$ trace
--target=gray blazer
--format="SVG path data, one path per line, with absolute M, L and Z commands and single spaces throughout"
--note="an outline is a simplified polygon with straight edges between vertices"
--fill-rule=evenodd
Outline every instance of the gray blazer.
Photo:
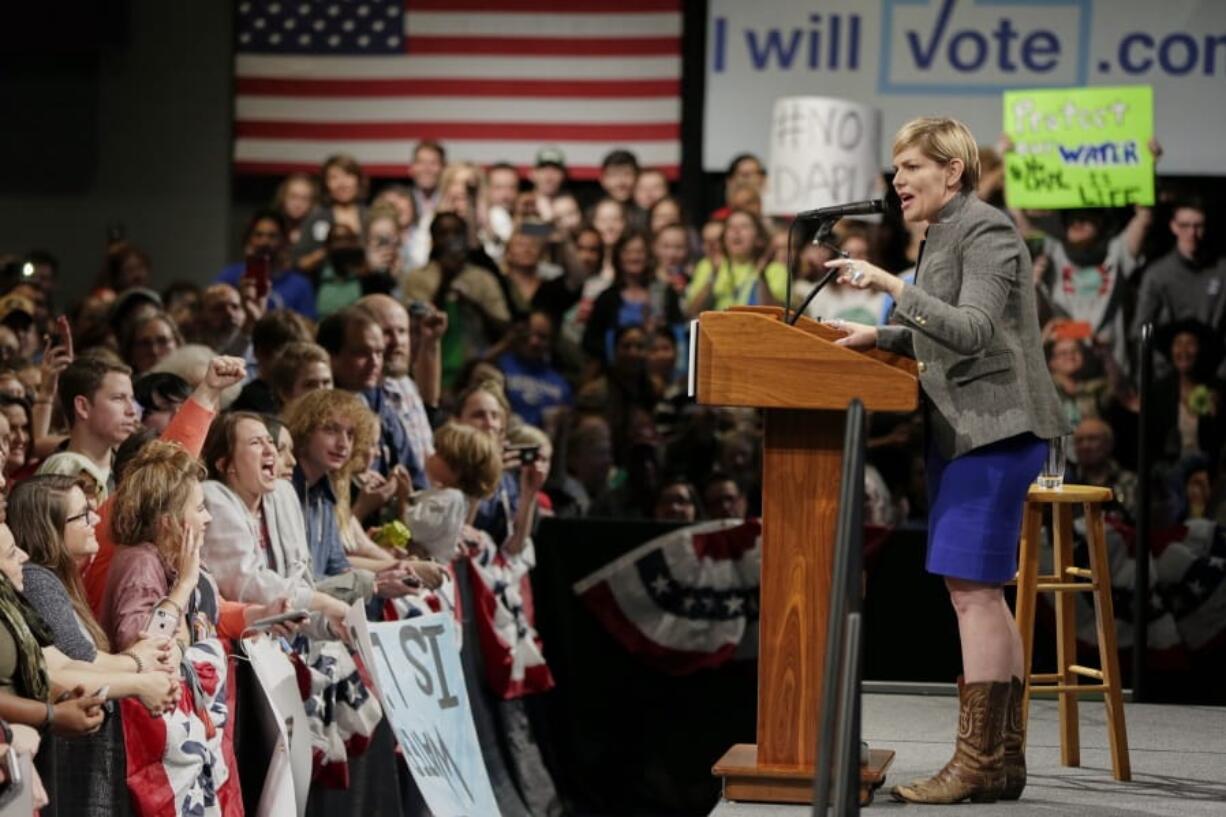
M 929 227 L 913 286 L 907 283 L 890 316 L 890 325 L 879 328 L 878 347 L 916 358 L 930 432 L 942 457 L 949 459 L 979 447 L 1029 431 L 1044 440 L 1067 434 L 1070 430 L 1045 361 L 1038 321 L 1029 252 L 1023 239 L 1006 215 L 970 194 L 961 193 L 948 203 Z

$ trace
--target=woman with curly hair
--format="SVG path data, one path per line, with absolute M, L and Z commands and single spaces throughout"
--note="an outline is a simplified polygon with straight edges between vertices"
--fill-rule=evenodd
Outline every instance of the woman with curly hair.
M 201 570 L 200 547 L 210 517 L 200 481 L 206 476 L 199 461 L 178 444 L 151 440 L 126 467 L 113 499 L 110 528 L 117 547 L 111 564 L 102 606 L 102 625 L 115 649 L 126 650 L 147 634 L 169 636 L 177 642 L 174 658 L 180 667 L 182 698 L 178 706 L 157 719 L 125 700 L 122 710 L 129 784 L 135 814 L 160 814 L 168 795 L 173 800 L 175 813 L 195 813 L 208 817 L 224 814 L 228 805 L 241 796 L 232 744 L 231 714 L 227 696 L 229 678 L 226 653 L 216 635 L 222 604 L 213 580 Z M 168 782 L 159 786 L 149 781 L 162 779 Z

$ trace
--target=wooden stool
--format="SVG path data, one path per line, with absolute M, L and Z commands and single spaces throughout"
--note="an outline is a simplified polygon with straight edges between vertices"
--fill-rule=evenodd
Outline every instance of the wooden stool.
M 1077 695 L 1101 691 L 1105 701 L 1108 733 L 1114 778 L 1123 782 L 1131 779 L 1130 765 L 1120 680 L 1109 563 L 1107 555 L 1102 505 L 1114 496 L 1109 488 L 1067 484 L 1051 490 L 1032 485 L 1027 496 L 1021 536 L 1015 615 L 1023 646 L 1024 664 L 1027 673 L 1022 722 L 1027 718 L 1031 692 L 1058 694 L 1062 766 L 1080 767 L 1080 750 Z M 1058 672 L 1045 674 L 1031 672 L 1033 647 L 1036 593 L 1055 592 Z M 1101 670 L 1077 665 L 1077 643 L 1074 599 L 1069 592 L 1093 592 Z M 1073 565 L 1073 505 L 1084 505 L 1090 569 Z M 1052 506 L 1054 571 L 1052 575 L 1038 575 L 1039 550 L 1045 505 Z M 1079 677 L 1091 678 L 1099 683 L 1080 684 Z

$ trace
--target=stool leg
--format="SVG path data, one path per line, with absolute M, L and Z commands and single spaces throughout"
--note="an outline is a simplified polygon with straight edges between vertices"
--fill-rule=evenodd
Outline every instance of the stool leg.
M 1058 673 L 1061 685 L 1070 686 L 1078 683 L 1078 676 L 1070 671 L 1069 667 L 1077 662 L 1075 600 L 1071 593 L 1055 592 Z M 1080 765 L 1078 709 L 1077 695 L 1075 691 L 1058 692 L 1062 766 L 1076 767 Z M 1065 569 L 1073 565 L 1072 505 L 1060 502 L 1053 507 L 1054 525 L 1054 572 L 1059 581 L 1065 581 Z
M 1130 762 L 1123 705 L 1111 586 L 1110 565 L 1108 559 L 1101 505 L 1086 503 L 1085 508 L 1091 568 L 1096 586 L 1094 594 L 1097 633 L 1103 682 L 1109 688 L 1105 695 L 1107 726 L 1114 778 L 1121 781 L 1131 780 Z M 1138 554 L 1144 555 L 1146 549 L 1138 547 Z
M 1043 505 L 1027 502 L 1025 506 L 1019 552 L 1015 607 L 1015 620 L 1023 647 L 1023 680 L 1024 686 L 1022 713 L 1023 731 L 1027 725 L 1030 688 L 1029 679 L 1032 668 L 1032 662 L 1039 548 L 1043 518 Z

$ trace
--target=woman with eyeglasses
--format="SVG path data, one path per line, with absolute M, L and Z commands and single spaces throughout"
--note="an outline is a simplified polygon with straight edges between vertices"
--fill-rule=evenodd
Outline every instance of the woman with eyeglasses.
M 10 527 L 23 544 L 31 559 L 22 566 L 24 596 L 50 628 L 55 650 L 71 659 L 89 664 L 96 672 L 97 681 L 89 689 L 106 686 L 108 698 L 138 697 L 151 714 L 157 715 L 175 705 L 180 691 L 176 668 L 171 665 L 170 639 L 145 638 L 121 654 L 110 654 L 108 640 L 87 605 L 78 567 L 96 553 L 98 545 L 93 528 L 99 518 L 74 478 L 61 475 L 38 475 L 15 486 L 11 499 Z M 70 741 L 56 740 L 38 756 L 41 771 L 60 814 L 97 813 L 129 814 L 127 788 L 115 782 L 122 779 L 125 762 L 120 719 L 113 717 L 96 734 Z M 62 656 L 47 655 L 51 676 L 55 680 Z
M 108 675 L 99 677 L 109 686 L 109 698 L 138 696 L 154 715 L 177 701 L 177 683 L 171 689 L 170 639 L 145 637 L 120 654 L 109 653 L 109 642 L 86 602 L 79 570 L 99 549 L 94 527 L 99 517 L 75 479 L 61 475 L 37 475 L 15 486 L 10 498 L 8 523 L 15 537 L 21 541 L 30 560 L 22 566 L 25 597 L 52 629 L 56 649 L 72 660 L 90 663 L 97 670 Z
M 184 339 L 177 325 L 169 315 L 159 311 L 148 316 L 132 324 L 122 339 L 122 358 L 131 363 L 134 373 L 140 375 L 150 370 L 160 361 L 172 352 L 184 345 Z

